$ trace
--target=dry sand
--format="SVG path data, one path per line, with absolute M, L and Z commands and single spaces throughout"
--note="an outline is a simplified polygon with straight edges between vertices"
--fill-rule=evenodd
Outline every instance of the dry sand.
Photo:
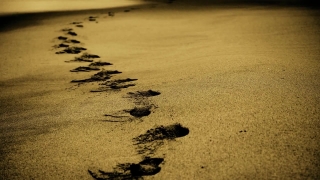
M 280 6 L 232 5 L 227 6 L 186 4 L 177 1 L 169 4 L 148 5 L 133 9 L 129 7 L 61 14 L 42 14 L 43 18 L 24 18 L 27 22 L 0 31 L 0 70 L 1 166 L 1 179 L 93 179 L 88 171 L 100 175 L 98 170 L 109 172 L 118 164 L 126 163 L 127 171 L 121 174 L 119 178 L 172 179 L 320 179 L 320 172 L 320 122 L 320 91 L 320 60 L 319 16 L 316 10 L 298 7 Z M 119 70 L 122 74 L 111 74 L 111 81 L 129 78 L 139 80 L 125 83 L 136 84 L 124 89 L 114 90 L 94 82 L 79 84 L 69 82 L 73 80 L 87 79 L 98 72 L 69 72 L 80 66 L 89 66 L 89 62 L 65 62 L 83 54 L 54 54 L 64 48 L 52 47 L 62 42 L 57 36 L 63 36 L 80 41 L 76 46 L 87 48 L 85 52 L 101 56 L 97 60 L 109 62 L 114 65 L 102 67 L 106 70 Z M 132 117 L 134 107 L 142 107 L 150 111 L 150 116 Z M 150 89 L 160 92 L 157 96 L 148 97 L 145 91 Z M 77 36 L 67 35 L 63 28 L 72 28 Z M 71 22 L 82 22 L 83 27 L 77 27 Z M 142 161 L 145 156 L 159 159 Z M 109 16 L 108 11 L 115 11 L 115 16 Z M 174 123 L 180 123 L 184 128 L 177 128 Z M 152 175 L 146 176 L 146 167 Z M 97 89 L 103 92 L 89 92 Z

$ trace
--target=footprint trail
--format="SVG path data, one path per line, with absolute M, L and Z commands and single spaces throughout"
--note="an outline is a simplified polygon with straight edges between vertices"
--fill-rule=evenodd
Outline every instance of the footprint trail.
M 145 176 L 151 176 L 160 173 L 165 157 L 156 157 L 156 153 L 159 148 L 163 146 L 169 141 L 174 141 L 175 139 L 183 137 L 189 134 L 189 129 L 183 126 L 179 123 L 175 123 L 167 126 L 160 125 L 145 131 L 147 132 L 131 139 L 137 154 L 143 159 L 139 162 L 133 162 L 119 163 L 111 170 L 107 171 L 100 169 L 89 169 L 87 170 L 90 176 L 97 180 L 134 179 L 144 179 Z M 77 32 L 72 28 L 67 27 L 59 30 L 64 34 L 55 38 L 59 43 L 53 47 L 59 50 L 56 54 L 78 54 L 83 53 L 79 56 L 73 58 L 75 59 L 64 61 L 70 63 L 89 63 L 89 64 L 76 67 L 70 70 L 71 73 L 89 73 L 93 71 L 100 71 L 85 79 L 78 79 L 69 81 L 72 83 L 77 83 L 78 85 L 91 82 L 98 82 L 98 87 L 90 92 L 110 92 L 110 93 L 135 86 L 136 86 L 135 82 L 139 79 L 131 78 L 114 79 L 113 77 L 123 72 L 116 70 L 106 70 L 102 68 L 113 64 L 109 62 L 101 61 L 99 55 L 88 53 L 86 48 L 80 46 L 76 46 L 76 44 L 81 45 L 84 43 L 72 38 L 79 37 Z M 142 122 L 142 118 L 148 120 L 157 107 L 150 98 L 152 97 L 161 95 L 160 91 L 155 91 L 150 89 L 145 91 L 130 92 L 121 97 L 131 99 L 134 106 L 130 109 L 126 109 L 113 113 L 104 114 L 105 119 L 104 122 L 123 123 L 129 123 L 135 120 L 138 120 Z M 98 16 L 88 16 L 86 22 L 75 21 L 68 24 L 78 29 L 81 29 L 93 22 L 97 22 Z M 122 13 L 130 14 L 132 10 L 140 9 L 138 8 L 122 9 Z M 106 16 L 110 18 L 115 18 L 115 12 L 109 11 Z M 174 0 L 169 0 L 165 3 L 170 4 L 174 2 Z M 148 8 L 156 8 L 158 4 L 155 4 Z M 99 62 L 95 60 L 99 58 Z M 104 20 L 108 19 L 100 19 Z

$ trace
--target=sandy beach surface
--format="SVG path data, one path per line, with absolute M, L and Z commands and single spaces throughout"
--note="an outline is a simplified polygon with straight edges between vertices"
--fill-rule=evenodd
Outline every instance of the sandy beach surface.
M 150 179 L 320 179 L 320 51 L 319 14 L 317 9 L 299 6 L 235 3 L 225 5 L 206 2 L 202 4 L 178 1 L 154 2 L 149 1 L 139 4 L 92 10 L 25 14 L 1 17 L 7 24 L 0 29 L 0 131 L 1 179 Z

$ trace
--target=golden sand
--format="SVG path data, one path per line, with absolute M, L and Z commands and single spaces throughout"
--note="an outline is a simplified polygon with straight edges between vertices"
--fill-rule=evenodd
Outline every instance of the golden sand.
M 173 179 L 319 179 L 319 147 L 320 76 L 319 21 L 315 10 L 295 7 L 255 6 L 219 6 L 213 5 L 199 6 L 174 2 L 170 4 L 163 4 L 92 11 L 48 17 L 30 25 L 0 32 L 0 68 L 1 168 L 1 179 L 92 179 L 90 172 L 99 173 L 98 169 L 110 173 L 117 164 L 130 163 L 124 166 L 129 169 L 118 178 Z M 98 71 L 80 72 L 69 72 L 80 66 L 89 66 L 90 62 L 66 62 L 81 56 L 83 52 L 100 56 L 93 61 L 109 62 L 113 65 L 97 67 L 106 72 L 97 76 Z M 65 48 L 56 48 L 61 43 L 86 48 L 77 54 L 55 54 Z M 81 41 L 77 45 L 56 38 L 60 36 Z M 90 82 L 77 84 L 70 81 L 89 78 Z M 64 28 L 71 28 L 78 36 L 68 35 Z M 146 95 L 148 90 L 162 93 L 156 96 Z M 137 146 L 137 139 L 149 140 Z M 188 134 L 183 131 L 174 123 L 188 129 Z M 125 88 L 114 88 L 124 84 L 133 84 Z M 143 160 L 146 155 L 157 160 Z M 140 147 L 152 149 L 139 151 Z M 110 74 L 111 70 L 122 72 Z M 139 107 L 148 107 L 138 112 Z M 101 92 L 90 92 L 100 88 Z M 137 81 L 125 81 L 129 78 Z

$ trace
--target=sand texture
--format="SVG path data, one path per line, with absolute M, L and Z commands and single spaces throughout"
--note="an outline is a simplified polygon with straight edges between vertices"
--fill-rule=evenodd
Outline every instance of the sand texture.
M 317 9 L 293 5 L 217 3 L 172 0 L 168 1 L 146 1 L 142 4 L 105 9 L 70 12 L 29 14 L 2 18 L 12 22 L 0 29 L 0 133 L 0 156 L 0 179 L 16 180 L 25 179 L 71 180 L 88 179 L 204 179 L 320 179 L 320 17 Z

